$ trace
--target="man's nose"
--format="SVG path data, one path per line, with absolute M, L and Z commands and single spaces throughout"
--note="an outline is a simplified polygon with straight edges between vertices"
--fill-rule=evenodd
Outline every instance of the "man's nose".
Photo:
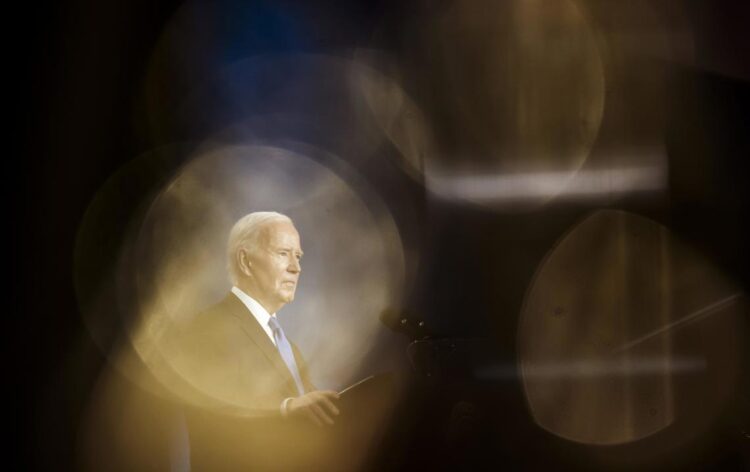
M 296 258 L 292 258 L 287 268 L 288 271 L 293 273 L 297 273 L 301 272 L 301 268 L 300 263 Z

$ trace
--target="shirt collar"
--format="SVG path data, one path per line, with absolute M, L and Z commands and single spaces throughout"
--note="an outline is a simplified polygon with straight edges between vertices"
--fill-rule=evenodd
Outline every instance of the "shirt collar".
M 269 314 L 265 308 L 260 303 L 237 287 L 233 286 L 231 290 L 243 303 L 256 319 L 261 326 L 266 330 L 271 330 L 268 327 L 268 323 L 271 317 L 275 317 L 276 314 Z

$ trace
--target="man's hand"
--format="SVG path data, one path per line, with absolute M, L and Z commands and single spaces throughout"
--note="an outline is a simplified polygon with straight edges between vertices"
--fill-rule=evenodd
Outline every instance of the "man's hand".
M 333 418 L 339 414 L 339 410 L 334 403 L 340 398 L 336 391 L 316 391 L 310 392 L 290 400 L 287 406 L 287 410 L 290 415 L 304 415 L 319 426 L 325 423 L 331 425 L 334 423 Z

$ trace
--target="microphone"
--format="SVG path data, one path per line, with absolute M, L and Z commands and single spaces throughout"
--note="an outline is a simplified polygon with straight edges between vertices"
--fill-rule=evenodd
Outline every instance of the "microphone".
M 412 340 L 424 339 L 430 336 L 425 321 L 419 316 L 411 312 L 390 307 L 383 310 L 380 315 L 379 319 L 384 325 L 393 331 L 398 332 L 407 336 Z

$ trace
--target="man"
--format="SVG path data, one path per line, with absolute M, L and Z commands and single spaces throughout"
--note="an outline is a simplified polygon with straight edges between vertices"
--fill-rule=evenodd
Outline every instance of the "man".
M 176 358 L 181 365 L 176 369 L 193 388 L 198 407 L 185 407 L 189 446 L 175 448 L 184 451 L 188 449 L 192 470 L 350 470 L 359 468 L 362 460 L 371 452 L 371 446 L 393 394 L 391 390 L 380 388 L 359 391 L 361 408 L 353 406 L 351 398 L 346 406 L 352 414 L 344 413 L 333 428 L 319 428 L 313 425 L 332 424 L 339 413 L 337 392 L 316 390 L 310 381 L 304 360 L 298 349 L 287 340 L 276 319 L 277 313 L 294 298 L 301 271 L 302 252 L 299 234 L 288 216 L 270 212 L 256 212 L 241 218 L 230 231 L 228 243 L 228 269 L 233 288 L 222 301 L 188 321 L 185 329 L 179 332 L 183 354 Z
M 298 349 L 288 341 L 277 320 L 277 314 L 282 307 L 293 300 L 301 271 L 302 252 L 299 235 L 290 218 L 276 212 L 256 212 L 241 218 L 231 230 L 228 243 L 228 269 L 233 286 L 230 293 L 219 303 L 192 319 L 182 334 L 182 362 L 187 381 L 215 405 L 235 416 L 256 417 L 304 417 L 319 425 L 332 424 L 339 411 L 335 404 L 337 392 L 316 390 L 310 381 L 304 360 Z

